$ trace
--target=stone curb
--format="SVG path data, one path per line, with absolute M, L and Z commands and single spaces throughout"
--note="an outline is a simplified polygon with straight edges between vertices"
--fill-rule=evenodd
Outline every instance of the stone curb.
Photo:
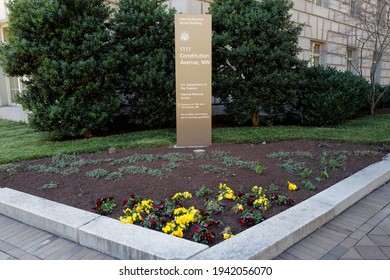
M 196 255 L 191 259 L 225 259 L 229 260 L 240 259 L 272 259 L 335 217 L 374 190 L 383 185 L 390 180 L 390 159 L 389 154 L 380 161 L 369 166 L 312 197 L 249 229 Z
M 381 161 L 373 164 L 301 203 L 235 236 L 212 247 L 167 235 L 159 232 L 132 225 L 124 225 L 117 220 L 27 194 L 7 188 L 0 188 L 0 213 L 27 224 L 38 228 L 109 255 L 119 259 L 213 259 L 217 260 L 226 259 L 238 260 L 253 259 L 272 259 L 291 246 L 333 218 L 371 192 L 390 180 L 390 153 Z

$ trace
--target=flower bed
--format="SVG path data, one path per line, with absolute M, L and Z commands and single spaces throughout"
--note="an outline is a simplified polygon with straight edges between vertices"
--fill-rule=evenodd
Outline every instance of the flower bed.
M 254 185 L 249 193 L 236 192 L 224 183 L 220 183 L 218 196 L 215 198 L 211 197 L 205 198 L 204 208 L 197 208 L 191 204 L 193 196 L 190 192 L 178 192 L 171 198 L 157 203 L 150 199 L 144 199 L 135 194 L 124 200 L 122 204 L 124 208 L 123 215 L 118 218 L 124 224 L 134 224 L 158 231 L 181 238 L 187 238 L 200 243 L 209 244 L 213 242 L 217 236 L 224 239 L 231 238 L 235 233 L 230 229 L 234 223 L 238 223 L 242 229 L 253 226 L 267 219 L 267 211 L 274 205 L 292 205 L 295 203 L 293 199 L 277 193 L 278 189 L 275 185 L 271 185 L 271 190 Z M 98 199 L 93 209 L 103 215 L 109 215 L 117 205 L 116 200 L 113 196 Z M 235 214 L 236 219 L 230 221 L 230 225 L 224 223 L 218 219 L 219 215 L 227 211 Z M 204 187 L 197 192 L 198 197 L 212 194 L 213 191 Z M 288 181 L 285 187 L 290 191 L 295 191 L 299 189 L 296 185 Z M 229 201 L 229 207 L 223 202 Z

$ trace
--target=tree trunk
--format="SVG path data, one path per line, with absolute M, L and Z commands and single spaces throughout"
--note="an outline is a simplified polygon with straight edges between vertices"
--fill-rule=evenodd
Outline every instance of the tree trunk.
M 260 125 L 260 117 L 259 112 L 254 112 L 251 117 L 253 126 L 257 127 L 258 126 Z

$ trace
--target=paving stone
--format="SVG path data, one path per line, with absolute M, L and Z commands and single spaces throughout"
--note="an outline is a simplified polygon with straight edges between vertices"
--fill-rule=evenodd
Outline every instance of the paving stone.
M 357 229 L 360 231 L 362 231 L 366 234 L 367 234 L 371 231 L 377 226 L 375 225 L 365 223 Z
M 373 229 L 373 230 L 368 233 L 371 235 L 387 235 L 387 234 L 381 227 L 377 226 Z
M 389 235 L 390 235 L 390 218 L 388 217 L 382 221 L 378 226 L 379 227 L 385 232 Z
M 334 219 L 353 225 L 359 225 L 359 226 L 364 223 L 367 219 L 358 214 L 353 212 L 348 209 L 337 217 Z
M 35 241 L 37 242 L 32 243 L 30 247 L 26 249 L 27 252 L 32 253 L 38 250 L 56 240 L 60 237 L 49 234 L 46 238 L 40 238 Z
M 348 234 L 338 232 L 338 231 L 331 229 L 328 228 L 324 226 L 324 227 L 320 228 L 322 229 L 318 232 L 319 235 L 328 237 L 328 238 L 333 240 L 339 243 L 345 239 L 347 236 L 348 238 Z
M 27 238 L 25 237 L 29 237 L 32 232 L 34 232 L 34 228 L 26 226 L 25 228 L 11 237 L 8 238 L 7 241 L 8 242 L 11 244 L 15 244 L 17 243 L 22 242 Z
M 322 247 L 317 243 L 317 244 L 310 241 L 311 240 L 306 239 L 299 242 L 299 244 L 300 244 L 305 247 L 312 251 L 316 252 L 322 255 L 326 254 L 329 250 Z
M 354 231 L 349 230 L 344 227 L 342 227 L 339 225 L 338 225 L 335 223 L 328 222 L 328 223 L 323 226 L 323 227 L 334 230 L 340 233 L 347 235 L 351 234 Z
M 304 242 L 309 242 L 317 245 L 322 248 L 326 250 L 329 250 L 338 244 L 339 243 L 335 241 L 319 235 L 317 232 L 317 231 L 312 234 L 306 237 Z
M 7 251 L 12 249 L 16 247 L 15 246 L 3 240 L 0 240 L 0 251 L 7 252 Z
M 59 238 L 57 238 L 57 239 L 50 243 L 45 246 L 42 247 L 34 252 L 34 256 L 35 255 L 43 259 L 45 259 L 50 255 L 55 253 L 62 248 L 62 247 L 67 241 L 63 239 Z
M 66 240 L 63 240 L 63 243 L 58 245 L 59 249 L 54 251 L 53 253 L 45 257 L 45 259 L 51 260 L 55 260 L 60 258 L 59 257 L 70 251 L 71 251 L 76 247 L 81 247 L 80 245 Z
M 18 257 L 19 260 L 42 260 L 42 259 L 34 255 L 27 253 L 25 253 L 25 254 Z
M 27 259 L 33 259 L 33 255 L 28 253 L 28 252 L 25 251 L 15 247 L 7 252 L 9 255 L 17 259 L 21 259 L 24 256 L 28 256 L 27 258 L 23 258 L 26 260 Z M 31 257 L 29 256 L 31 255 Z
M 338 258 L 339 258 L 345 254 L 347 251 L 348 253 L 349 248 L 346 247 L 341 245 L 339 245 L 333 248 L 333 249 L 329 251 L 329 253 L 337 257 Z
M 36 239 L 37 240 L 40 238 L 46 238 L 48 235 L 49 234 L 45 232 L 40 230 L 35 229 L 31 234 L 22 240 L 21 240 L 18 242 L 14 242 L 13 245 L 20 247 L 28 246 L 29 244 L 36 243 Z
M 11 256 L 1 251 L 0 252 L 0 260 L 8 260 Z
M 376 246 L 376 245 L 368 236 L 364 236 L 356 245 L 357 246 Z
M 289 252 L 288 254 L 288 250 L 286 251 L 281 254 L 276 258 L 273 259 L 275 260 L 279 259 L 282 260 L 299 260 L 299 258 L 295 256 L 290 254 Z
M 5 227 L 4 228 L 0 230 L 0 235 L 3 240 L 6 240 L 16 234 L 20 231 L 24 229 L 25 226 L 23 224 L 19 223 L 11 223 Z
M 84 248 L 69 258 L 67 259 L 72 260 L 79 260 L 84 258 L 85 260 L 85 256 L 89 254 L 88 253 L 92 250 L 87 248 L 84 247 Z
M 360 241 L 351 237 L 347 237 L 345 240 L 340 243 L 340 245 L 341 245 L 349 249 L 356 245 L 356 244 Z
M 338 257 L 329 253 L 325 255 L 320 259 L 323 260 L 337 260 L 338 258 Z
M 340 219 L 335 219 L 326 224 L 325 227 L 328 227 L 328 225 L 334 225 L 342 229 L 343 230 L 336 230 L 337 232 L 342 233 L 348 235 L 352 232 L 358 228 L 362 225 L 362 223 L 358 223 L 354 224 L 355 223 L 345 221 Z
M 372 224 L 369 222 L 372 222 L 376 224 L 378 224 L 384 221 L 389 215 L 390 214 L 380 211 L 371 218 L 368 221 L 367 219 L 367 223 Z
M 382 252 L 388 257 L 389 260 L 390 258 L 390 246 L 387 246 L 383 247 L 385 246 L 381 246 L 379 247 Z
M 385 260 L 389 258 L 382 252 L 382 251 L 379 247 L 375 246 L 355 246 L 355 248 L 359 253 L 365 260 Z
M 390 246 L 390 236 L 381 234 L 368 234 L 369 238 L 378 246 Z
M 308 249 L 298 245 L 295 245 L 288 249 L 288 253 L 296 257 L 301 260 L 315 260 L 319 259 L 322 255 L 323 254 L 316 254 L 316 253 L 309 250 Z
M 78 253 L 84 249 L 86 247 L 81 246 L 77 244 L 79 246 L 75 246 L 75 247 L 71 249 L 66 252 L 65 252 L 61 255 L 58 256 L 58 260 L 65 260 L 70 258 L 74 255 Z
M 350 209 L 347 210 L 347 211 L 341 214 L 341 216 L 345 219 L 352 221 L 360 226 L 362 224 L 368 219 L 372 217 L 372 215 L 367 213 L 365 215 L 362 213 L 355 212 Z
M 343 260 L 363 260 L 363 258 L 355 248 L 351 248 L 350 250 L 343 255 L 340 259 Z

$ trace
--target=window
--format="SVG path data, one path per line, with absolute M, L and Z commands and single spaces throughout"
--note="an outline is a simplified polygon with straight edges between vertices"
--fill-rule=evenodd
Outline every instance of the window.
M 315 66 L 320 65 L 321 46 L 321 44 L 317 42 L 311 42 L 310 52 L 311 52 L 309 63 L 309 66 Z
M 18 78 L 16 77 L 9 77 L 9 82 L 11 103 L 15 103 L 15 98 L 16 96 L 19 92 L 19 85 Z
M 1 38 L 3 42 L 7 42 L 8 40 L 9 34 L 8 27 L 4 27 L 3 29 L 2 27 L 2 33 L 1 31 L 2 35 L 2 39 L 0 36 L 0 40 L 1 42 Z
M 311 0 L 312 3 L 319 6 L 322 6 L 322 0 Z
M 356 17 L 356 7 L 357 9 L 356 4 L 356 0 L 351 0 L 350 3 L 350 16 L 354 17 L 355 15 Z
M 354 50 L 350 48 L 348 48 L 346 53 L 347 67 L 347 71 L 352 72 L 353 72 L 353 56 Z
M 22 81 L 19 77 L 9 77 L 8 79 L 9 83 L 9 87 L 10 99 L 11 103 L 16 103 L 16 98 L 24 89 L 24 85 Z

